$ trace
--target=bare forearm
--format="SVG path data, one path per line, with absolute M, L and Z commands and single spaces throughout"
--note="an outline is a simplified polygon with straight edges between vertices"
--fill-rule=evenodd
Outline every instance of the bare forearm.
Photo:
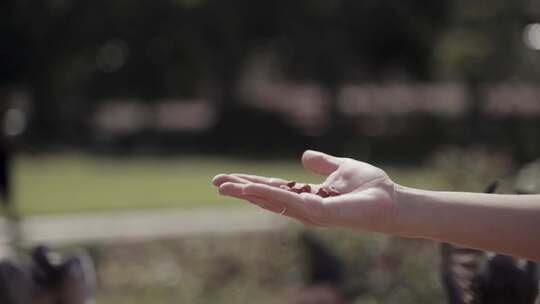
M 455 192 L 446 192 L 428 191 L 398 186 L 396 186 L 396 196 L 398 200 L 400 224 L 403 236 L 424 238 L 458 244 L 474 248 L 499 252 L 535 260 L 540 260 L 540 195 L 507 195 Z

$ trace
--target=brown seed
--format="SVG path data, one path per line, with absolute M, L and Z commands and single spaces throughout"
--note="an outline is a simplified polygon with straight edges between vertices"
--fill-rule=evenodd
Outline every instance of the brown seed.
M 312 193 L 311 192 L 311 186 L 308 184 L 306 184 L 301 188 L 302 192 Z
M 333 187 L 331 186 L 323 186 L 318 190 L 317 195 L 318 195 L 324 198 L 329 197 L 337 196 L 341 194 L 340 192 Z
M 328 192 L 323 188 L 320 188 L 316 194 L 324 198 L 328 197 L 330 196 Z
M 329 192 L 329 196 L 333 197 L 334 196 L 338 196 L 342 193 L 340 193 L 336 191 L 333 190 Z
M 335 187 L 330 186 L 325 190 L 328 192 L 329 196 L 337 196 L 341 194 L 341 193 L 334 188 Z
M 312 187 L 308 184 L 300 184 L 294 181 L 291 181 L 284 185 L 281 185 L 280 188 L 286 190 L 296 193 L 300 194 L 301 193 L 311 193 L 312 191 Z

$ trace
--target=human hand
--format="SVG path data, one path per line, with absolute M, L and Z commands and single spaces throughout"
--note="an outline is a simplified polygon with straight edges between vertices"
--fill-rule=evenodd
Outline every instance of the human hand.
M 395 184 L 384 171 L 371 165 L 348 158 L 341 158 L 314 151 L 306 151 L 302 157 L 302 163 L 307 170 L 327 177 L 321 184 L 310 185 L 311 193 L 296 193 L 282 189 L 289 181 L 278 178 L 273 178 L 242 174 L 221 174 L 216 176 L 212 182 L 218 188 L 220 194 L 245 200 L 270 211 L 283 214 L 296 219 L 306 224 L 319 226 L 355 228 L 390 233 L 396 233 L 399 229 L 397 217 L 398 211 L 394 188 Z M 336 189 L 339 195 L 324 198 L 315 194 L 323 187 Z

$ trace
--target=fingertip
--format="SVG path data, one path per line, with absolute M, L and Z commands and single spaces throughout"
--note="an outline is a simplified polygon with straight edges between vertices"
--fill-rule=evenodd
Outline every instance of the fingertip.
M 302 155 L 302 160 L 303 160 L 319 153 L 321 152 L 319 152 L 314 150 L 308 149 L 309 150 L 305 150 Z
M 243 186 L 239 184 L 231 182 L 225 182 L 219 186 L 219 193 L 222 195 L 237 197 L 238 197 L 242 196 L 243 192 Z
M 224 178 L 228 175 L 226 174 L 219 174 L 215 176 L 214 176 L 212 180 L 212 184 L 215 186 L 219 187 L 223 182 Z
M 221 194 L 225 194 L 223 193 L 227 191 L 226 190 L 230 187 L 228 184 L 228 183 L 223 183 L 218 186 L 218 192 Z
M 320 175 L 328 175 L 335 171 L 339 167 L 340 159 L 336 157 L 326 154 L 322 152 L 311 150 L 306 150 L 302 156 L 302 163 L 305 169 Z
M 302 157 L 302 161 L 304 164 L 308 164 L 311 162 L 317 161 L 318 162 L 324 160 L 326 160 L 326 157 L 327 155 L 321 152 L 313 150 L 307 150 L 303 153 Z
M 243 194 L 248 195 L 250 195 L 256 193 L 257 185 L 257 184 L 251 182 L 246 184 L 245 184 L 243 188 Z

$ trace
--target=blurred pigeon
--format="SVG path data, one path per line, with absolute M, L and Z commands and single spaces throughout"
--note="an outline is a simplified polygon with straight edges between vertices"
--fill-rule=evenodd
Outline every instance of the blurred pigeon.
M 5 259 L 0 262 L 0 303 L 5 304 L 82 304 L 89 303 L 95 284 L 95 276 L 92 263 L 87 254 L 80 254 L 64 257 L 57 252 L 49 250 L 46 246 L 39 246 L 33 250 L 28 263 Z

